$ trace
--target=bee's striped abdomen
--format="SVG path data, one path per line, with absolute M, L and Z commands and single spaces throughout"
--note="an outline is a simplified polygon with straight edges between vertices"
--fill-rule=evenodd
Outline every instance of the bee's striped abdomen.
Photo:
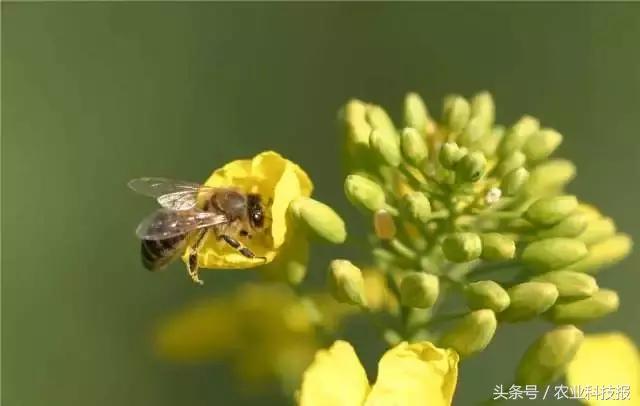
M 141 257 L 143 265 L 149 270 L 154 271 L 160 269 L 165 266 L 175 258 L 181 251 L 185 243 L 186 235 L 182 234 L 174 237 L 159 240 L 141 239 Z

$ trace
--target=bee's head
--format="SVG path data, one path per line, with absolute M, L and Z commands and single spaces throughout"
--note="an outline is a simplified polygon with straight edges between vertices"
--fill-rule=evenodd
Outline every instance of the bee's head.
M 248 216 L 252 227 L 256 229 L 260 229 L 264 227 L 265 216 L 264 209 L 260 195 L 256 194 L 247 194 L 247 206 Z

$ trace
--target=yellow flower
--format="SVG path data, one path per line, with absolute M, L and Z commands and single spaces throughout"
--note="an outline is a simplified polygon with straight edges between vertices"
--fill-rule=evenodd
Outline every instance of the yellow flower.
M 366 373 L 351 345 L 344 341 L 336 341 L 330 349 L 317 352 L 313 362 L 304 373 L 303 380 L 298 399 L 301 406 L 425 406 L 442 406 L 451 404 L 457 381 L 459 356 L 453 350 L 436 348 L 431 342 L 422 342 L 410 344 L 403 342 L 385 353 L 379 363 L 377 382 L 370 388 Z
M 213 187 L 234 187 L 246 193 L 257 193 L 261 196 L 266 207 L 266 216 L 269 220 L 268 228 L 266 233 L 255 235 L 252 240 L 241 241 L 259 257 L 265 257 L 266 261 L 260 258 L 247 258 L 222 241 L 218 241 L 210 233 L 198 255 L 198 264 L 200 268 L 220 269 L 241 268 L 249 268 L 271 262 L 279 252 L 285 241 L 288 226 L 286 216 L 287 209 L 291 201 L 299 197 L 307 197 L 311 195 L 313 185 L 307 174 L 297 165 L 273 151 L 265 151 L 250 159 L 236 160 L 215 171 L 204 184 Z M 189 255 L 185 253 L 183 259 L 186 263 Z
M 612 388 L 613 396 L 617 396 L 622 399 L 622 393 L 628 388 L 629 400 L 607 400 L 597 399 L 595 393 L 583 403 L 594 406 L 614 404 L 622 404 L 631 406 L 640 404 L 640 354 L 632 341 L 622 333 L 614 332 L 613 333 L 597 334 L 586 336 L 583 343 L 572 361 L 569 365 L 566 374 L 567 382 L 570 387 L 575 386 L 596 388 L 600 392 L 604 392 L 607 387 Z M 603 393 L 603 397 L 610 398 Z
M 318 346 L 315 333 L 315 323 L 321 322 L 329 330 L 335 327 L 344 312 L 326 295 L 316 295 L 312 297 L 314 308 L 310 310 L 308 303 L 299 299 L 286 287 L 281 284 L 246 284 L 230 295 L 200 300 L 162 321 L 153 335 L 155 353 L 165 359 L 178 362 L 199 363 L 224 360 L 231 363 L 242 380 L 256 384 L 265 383 L 276 378 L 286 381 L 297 380 L 311 360 Z M 298 382 L 288 382 L 292 389 L 297 387 Z

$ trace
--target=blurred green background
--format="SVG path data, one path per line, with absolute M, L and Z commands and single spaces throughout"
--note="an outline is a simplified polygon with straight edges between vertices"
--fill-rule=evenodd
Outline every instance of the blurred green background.
M 335 121 L 336 110 L 351 96 L 378 102 L 398 117 L 404 92 L 418 90 L 437 113 L 443 96 L 451 91 L 468 95 L 487 88 L 496 96 L 498 122 L 511 123 L 525 112 L 560 130 L 567 137 L 559 153 L 575 161 L 580 174 L 569 189 L 615 218 L 620 228 L 640 240 L 639 136 L 640 80 L 640 4 L 548 4 L 460 3 L 455 4 L 131 3 L 2 3 L 2 402 L 5 406 L 282 404 L 277 394 L 257 396 L 237 390 L 223 366 L 180 367 L 154 359 L 147 341 L 153 322 L 192 299 L 222 292 L 252 272 L 206 272 L 204 289 L 193 288 L 180 264 L 155 275 L 141 270 L 133 227 L 153 204 L 130 193 L 124 184 L 132 177 L 151 175 L 201 180 L 222 163 L 272 148 L 304 166 L 316 183 L 316 195 L 335 206 L 353 224 L 357 216 L 343 198 L 341 168 L 336 164 L 339 147 Z M 494 384 L 507 384 L 518 358 L 544 325 L 503 328 L 488 350 L 464 364 L 455 404 L 464 405 L 491 395 Z M 639 255 L 635 254 L 602 277 L 601 285 L 620 290 L 622 303 L 620 312 L 586 329 L 590 331 L 622 329 L 640 343 Z M 313 271 L 318 281 L 328 258 L 345 254 L 345 248 L 320 247 L 313 252 Z M 370 365 L 378 353 L 364 350 Z

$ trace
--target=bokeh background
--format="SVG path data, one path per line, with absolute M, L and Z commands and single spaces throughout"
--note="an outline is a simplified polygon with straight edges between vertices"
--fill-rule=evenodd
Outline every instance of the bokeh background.
M 273 148 L 303 165 L 315 180 L 317 197 L 331 204 L 353 224 L 357 217 L 343 197 L 341 168 L 336 164 L 339 145 L 334 115 L 350 96 L 380 103 L 398 117 L 404 93 L 410 90 L 421 92 L 434 112 L 440 112 L 441 98 L 452 91 L 468 95 L 487 88 L 496 96 L 498 122 L 512 123 L 523 113 L 533 114 L 566 136 L 559 153 L 577 163 L 579 175 L 569 189 L 616 219 L 619 227 L 640 242 L 640 190 L 638 186 L 640 151 L 640 4 L 406 3 L 402 4 L 184 3 L 2 3 L 2 404 L 14 406 L 284 404 L 277 393 L 256 395 L 237 388 L 223 365 L 179 366 L 157 360 L 150 351 L 149 334 L 156 320 L 191 300 L 227 291 L 240 280 L 255 278 L 254 272 L 207 272 L 204 289 L 195 289 L 179 264 L 158 275 L 141 270 L 133 227 L 153 204 L 130 193 L 124 184 L 132 177 L 152 175 L 201 180 L 224 162 Z M 502 328 L 489 349 L 464 365 L 455 404 L 465 405 L 490 396 L 494 385 L 508 382 L 518 358 L 544 325 Z M 601 285 L 620 290 L 622 310 L 586 331 L 622 329 L 640 343 L 639 255 L 635 254 L 602 276 Z M 312 279 L 321 280 L 328 258 L 348 253 L 348 248 L 318 247 L 313 251 Z M 379 352 L 364 348 L 362 356 L 372 365 Z

